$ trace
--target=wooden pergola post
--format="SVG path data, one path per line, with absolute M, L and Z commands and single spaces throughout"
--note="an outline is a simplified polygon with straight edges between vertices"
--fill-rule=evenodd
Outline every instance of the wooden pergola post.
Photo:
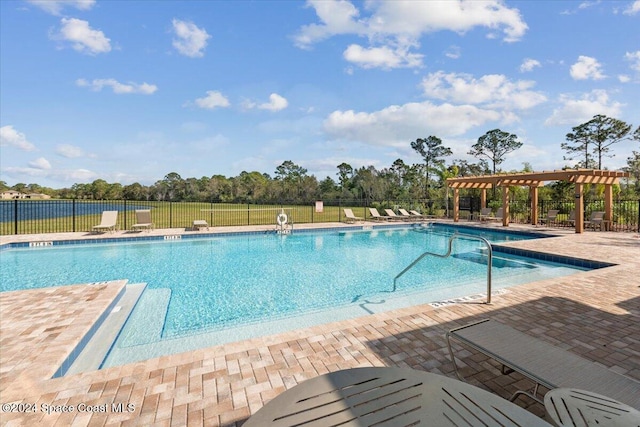
M 510 187 L 506 185 L 502 185 L 502 200 L 503 214 L 502 223 L 505 227 L 509 225 L 509 193 Z
M 487 196 L 486 188 L 482 188 L 481 191 L 480 205 L 481 209 L 484 208 L 486 208 L 486 204 Z
M 453 218 L 454 222 L 459 222 L 459 190 L 458 188 L 454 188 L 453 201 Z
M 605 187 L 605 220 L 609 221 L 608 225 L 612 225 L 613 216 L 613 189 L 611 184 L 606 184 Z
M 584 186 L 582 183 L 576 183 L 575 186 L 575 233 L 582 233 L 584 230 L 584 190 L 583 192 Z

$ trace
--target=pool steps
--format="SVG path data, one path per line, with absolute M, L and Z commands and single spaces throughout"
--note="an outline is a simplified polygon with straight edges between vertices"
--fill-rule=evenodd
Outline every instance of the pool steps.
M 105 312 L 105 317 L 95 330 L 90 331 L 83 339 L 86 343 L 83 349 L 71 364 L 69 368 L 59 376 L 64 376 L 78 373 L 91 371 L 99 369 L 104 359 L 108 353 L 137 302 L 146 287 L 145 283 L 128 284 L 124 287 L 124 291 L 119 299 L 115 300 L 115 305 L 109 307 Z

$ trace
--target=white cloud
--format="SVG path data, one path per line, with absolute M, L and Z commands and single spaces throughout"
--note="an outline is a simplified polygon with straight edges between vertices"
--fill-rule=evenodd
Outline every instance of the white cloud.
M 32 143 L 27 140 L 25 134 L 21 133 L 16 130 L 10 125 L 7 125 L 0 127 L 0 146 L 12 146 L 20 149 L 24 151 L 34 151 L 35 147 Z
M 111 50 L 110 39 L 106 37 L 102 31 L 93 29 L 89 26 L 88 21 L 72 18 L 61 18 L 61 27 L 60 32 L 50 37 L 55 40 L 60 40 L 70 42 L 73 49 L 79 52 L 92 55 L 109 52 Z
M 89 10 L 95 5 L 96 1 L 94 0 L 25 0 L 28 2 L 50 14 L 58 16 L 61 14 L 63 8 L 67 7 L 67 6 L 75 8 L 79 10 Z
M 631 81 L 631 77 L 627 75 L 618 75 L 618 80 L 622 83 L 627 83 Z
M 5 173 L 10 176 L 14 176 L 19 180 L 24 180 L 25 176 L 43 179 L 49 179 L 71 183 L 91 181 L 98 178 L 99 174 L 89 170 L 85 169 L 43 169 L 35 167 L 9 167 L 2 170 Z
M 520 66 L 520 72 L 529 72 L 533 70 L 533 69 L 537 67 L 541 67 L 541 63 L 538 61 L 534 59 L 528 58 L 526 58 Z
M 448 50 L 445 52 L 445 56 L 452 59 L 456 59 L 460 58 L 461 54 L 461 50 L 459 46 L 450 46 Z
M 640 11 L 640 0 L 636 0 L 632 3 L 628 7 L 623 13 L 629 15 L 634 15 L 639 13 Z
M 78 158 L 84 156 L 84 152 L 81 148 L 68 144 L 61 144 L 56 147 L 55 152 L 59 155 L 66 158 Z
M 173 19 L 172 23 L 174 32 L 177 38 L 173 38 L 173 46 L 177 51 L 183 55 L 194 58 L 204 56 L 203 52 L 207 45 L 207 41 L 211 36 L 203 29 L 199 28 L 191 22 Z
M 90 82 L 84 79 L 78 79 L 76 82 L 77 86 L 84 87 L 89 87 L 95 91 L 101 91 L 103 87 L 111 87 L 114 93 L 119 94 L 141 94 L 150 95 L 157 91 L 157 87 L 158 86 L 146 83 L 138 84 L 131 82 L 126 83 L 128 84 L 121 83 L 113 79 L 95 79 Z
M 546 97 L 542 94 L 531 90 L 535 83 L 531 81 L 520 80 L 515 82 L 509 81 L 505 75 L 486 75 L 478 79 L 468 74 L 460 73 L 461 74 L 452 73 L 446 74 L 442 71 L 429 74 L 423 78 L 421 85 L 426 96 L 459 104 L 483 104 L 490 108 L 502 108 L 523 110 L 531 108 L 546 101 Z
M 394 49 L 388 46 L 365 48 L 356 44 L 352 44 L 344 51 L 343 55 L 346 60 L 364 68 L 375 68 L 379 67 L 384 69 L 401 68 L 406 67 L 411 68 L 421 66 L 423 55 L 408 52 L 408 48 L 400 48 Z
M 283 97 L 276 93 L 272 93 L 269 98 L 269 102 L 259 104 L 255 101 L 246 99 L 242 102 L 242 108 L 247 110 L 256 108 L 271 111 L 273 112 L 282 110 L 288 107 L 288 103 L 287 99 Z
M 586 56 L 579 56 L 578 61 L 570 67 L 570 74 L 573 79 L 578 80 L 585 80 L 589 79 L 596 80 L 604 79 L 606 76 L 602 74 L 601 68 L 601 64 L 594 58 Z
M 640 72 L 640 50 L 633 52 L 626 52 L 624 58 L 631 63 L 630 68 L 636 72 Z
M 523 37 L 528 28 L 517 9 L 507 8 L 500 0 L 478 1 L 453 0 L 440 2 L 432 1 L 410 1 L 382 0 L 365 2 L 364 10 L 371 12 L 369 16 L 361 16 L 360 10 L 348 0 L 307 0 L 307 6 L 314 8 L 320 22 L 302 26 L 293 38 L 296 45 L 301 48 L 308 48 L 313 44 L 333 36 L 349 34 L 366 37 L 372 45 L 366 48 L 353 43 L 343 54 L 346 59 L 367 68 L 379 66 L 385 68 L 393 68 L 398 66 L 415 67 L 422 65 L 422 55 L 410 53 L 408 49 L 420 46 L 418 41 L 422 35 L 440 31 L 453 31 L 459 33 L 464 33 L 477 27 L 484 27 L 490 30 L 489 38 L 497 38 L 495 31 L 502 31 L 504 41 L 509 42 L 517 41 Z
M 46 170 L 51 169 L 51 165 L 49 161 L 43 157 L 40 157 L 35 160 L 30 162 L 29 161 L 29 166 L 36 169 Z
M 288 107 L 288 102 L 285 98 L 281 96 L 276 93 L 272 93 L 269 98 L 269 102 L 261 104 L 257 107 L 260 109 L 263 109 L 271 111 L 279 111 L 284 109 Z
M 228 100 L 224 95 L 217 91 L 207 91 L 205 97 L 196 99 L 195 102 L 197 106 L 204 109 L 208 109 L 212 110 L 219 107 L 228 107 L 230 104 Z
M 375 112 L 335 111 L 328 116 L 324 123 L 324 131 L 338 140 L 357 141 L 374 146 L 405 147 L 408 141 L 415 139 L 415 135 L 434 134 L 443 137 L 460 135 L 472 128 L 483 124 L 489 121 L 495 121 L 501 119 L 501 114 L 496 111 L 482 109 L 469 105 L 456 106 L 449 104 L 435 105 L 429 102 L 409 103 L 400 106 L 394 105 Z
M 576 126 L 591 119 L 595 115 L 600 114 L 612 117 L 616 117 L 620 115 L 623 104 L 611 101 L 606 91 L 602 90 L 595 90 L 577 99 L 565 94 L 561 95 L 559 99 L 560 107 L 554 110 L 551 116 L 545 121 L 545 125 L 565 125 Z

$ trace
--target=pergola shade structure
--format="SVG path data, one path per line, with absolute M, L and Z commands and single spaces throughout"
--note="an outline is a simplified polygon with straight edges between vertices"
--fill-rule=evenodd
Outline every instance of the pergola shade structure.
M 513 173 L 466 177 L 452 178 L 447 179 L 447 185 L 454 190 L 454 221 L 459 222 L 459 189 L 481 189 L 481 206 L 486 208 L 486 189 L 498 187 L 502 188 L 503 227 L 509 225 L 509 186 L 528 186 L 530 190 L 531 208 L 531 223 L 535 226 L 538 222 L 538 188 L 548 181 L 565 181 L 575 184 L 575 223 L 576 233 L 582 233 L 584 229 L 584 184 L 603 184 L 605 188 L 605 220 L 612 220 L 613 193 L 612 186 L 619 183 L 619 178 L 627 178 L 631 175 L 625 172 L 604 170 L 582 169 L 523 173 Z

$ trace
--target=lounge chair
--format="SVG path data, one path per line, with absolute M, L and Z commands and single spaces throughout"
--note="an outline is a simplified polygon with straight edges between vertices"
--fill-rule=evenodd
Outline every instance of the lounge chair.
M 410 210 L 409 212 L 417 218 L 423 220 L 424 220 L 435 218 L 431 215 L 424 215 L 419 212 L 415 210 Z
M 408 212 L 404 209 L 400 208 L 401 209 L 398 209 L 401 218 L 408 221 L 422 220 L 426 218 L 422 215 L 418 215 L 412 214 Z
M 559 210 L 549 210 L 546 217 L 540 220 L 540 222 L 546 225 L 547 227 L 556 222 L 558 213 L 559 213 Z
M 198 230 L 198 231 L 202 228 L 207 228 L 205 229 L 209 230 L 209 226 L 206 220 L 194 220 L 192 224 L 192 229 L 194 230 Z
M 405 219 L 400 216 L 397 215 L 393 210 L 389 209 L 385 209 L 385 211 L 387 215 L 391 220 L 396 221 L 402 221 Z
M 101 232 L 106 231 L 115 232 L 117 225 L 117 221 L 118 211 L 103 211 L 100 225 L 93 226 L 93 231 L 97 232 Z
M 344 222 L 349 223 L 354 223 L 360 221 L 364 221 L 364 218 L 359 217 L 355 216 L 351 208 L 345 208 L 343 209 L 345 216 Z
M 133 230 L 137 230 L 142 229 L 151 230 L 154 228 L 153 223 L 151 217 L 151 210 L 135 210 L 136 218 L 136 223 L 131 226 Z
M 371 219 L 377 221 L 386 221 L 392 219 L 388 216 L 386 216 L 380 215 L 376 208 L 369 208 L 370 213 L 371 215 Z
M 585 221 L 584 224 L 585 228 L 590 226 L 594 231 L 596 226 L 598 226 L 602 231 L 604 220 L 604 218 L 605 212 L 601 211 L 594 211 L 591 215 L 589 220 Z
M 502 221 L 503 219 L 503 208 L 498 208 L 495 215 L 494 219 L 498 221 Z
M 532 391 L 519 390 L 511 396 L 512 401 L 522 394 L 526 395 L 541 403 L 541 399 L 537 396 L 539 385 L 549 390 L 562 387 L 586 390 L 606 396 L 636 408 L 640 408 L 640 382 L 613 371 L 545 341 L 537 339 L 494 320 L 485 319 L 477 322 L 453 329 L 446 333 L 447 344 L 456 375 L 462 380 L 466 379 L 459 372 L 450 342 L 453 339 L 486 355 L 500 363 L 504 374 L 516 371 L 534 382 L 535 386 Z

